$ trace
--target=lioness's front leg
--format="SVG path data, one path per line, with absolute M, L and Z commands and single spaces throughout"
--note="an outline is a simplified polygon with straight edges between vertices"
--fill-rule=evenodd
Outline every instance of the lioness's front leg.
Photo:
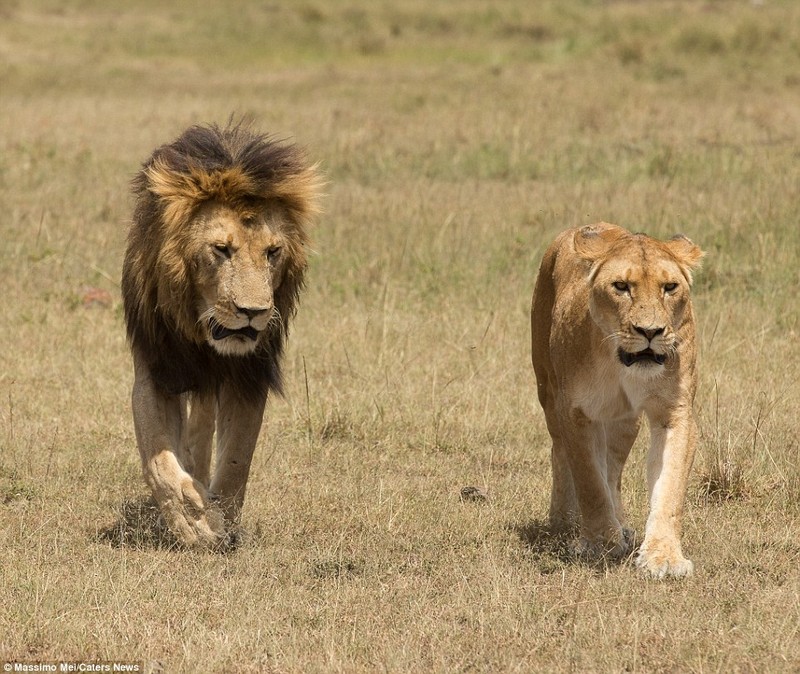
M 203 486 L 183 469 L 177 457 L 185 430 L 186 409 L 181 395 L 169 395 L 162 392 L 155 386 L 147 366 L 140 355 L 134 349 L 134 382 L 132 396 L 132 405 L 135 431 L 143 468 L 144 478 L 150 488 L 171 531 L 182 544 L 214 547 L 223 541 L 226 533 L 222 514 L 210 506 Z
M 691 575 L 693 571 L 693 563 L 683 555 L 680 540 L 683 510 L 689 474 L 693 462 L 696 439 L 696 425 L 690 410 L 682 409 L 671 415 L 656 414 L 650 415 L 651 441 L 647 467 L 650 510 L 647 521 L 644 540 L 637 556 L 637 566 L 656 579 L 667 576 L 680 577 Z
M 245 495 L 245 491 L 252 459 L 262 422 L 267 395 L 253 394 L 246 399 L 241 394 L 227 385 L 222 385 L 219 392 L 217 418 L 217 457 L 215 473 L 211 481 L 210 490 L 219 500 L 219 504 L 227 520 L 232 523 L 238 522 Z
M 613 497 L 607 478 L 605 432 L 601 424 L 591 421 L 580 409 L 574 409 L 566 416 L 562 415 L 561 432 L 581 514 L 581 536 L 577 552 L 591 556 L 607 555 L 614 558 L 622 557 L 630 552 L 630 541 L 626 538 L 622 525 L 616 516 Z

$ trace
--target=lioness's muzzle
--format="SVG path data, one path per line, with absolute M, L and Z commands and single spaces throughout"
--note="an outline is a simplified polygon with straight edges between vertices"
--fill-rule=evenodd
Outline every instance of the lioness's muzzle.
M 621 362 L 627 367 L 629 367 L 636 363 L 651 362 L 662 366 L 666 360 L 666 354 L 659 354 L 648 348 L 638 352 L 634 353 L 627 352 L 620 348 L 618 351 L 618 356 Z

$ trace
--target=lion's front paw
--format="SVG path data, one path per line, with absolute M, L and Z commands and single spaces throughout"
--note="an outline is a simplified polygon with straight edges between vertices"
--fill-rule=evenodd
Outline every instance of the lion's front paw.
M 145 468 L 144 475 L 158 504 L 164 520 L 178 542 L 185 546 L 219 550 L 228 549 L 230 536 L 225 518 L 221 509 L 202 484 L 184 471 L 173 454 L 165 451 L 155 457 Z
M 211 549 L 223 549 L 228 547 L 228 532 L 223 514 L 208 498 L 203 487 L 188 476 L 181 481 L 179 493 L 175 494 L 161 502 L 161 510 L 168 526 L 180 543 L 187 546 Z
M 692 575 L 694 568 L 693 562 L 685 557 L 679 552 L 666 552 L 658 550 L 648 550 L 643 547 L 637 554 L 636 565 L 643 573 L 652 578 L 660 580 L 668 577 L 681 578 Z

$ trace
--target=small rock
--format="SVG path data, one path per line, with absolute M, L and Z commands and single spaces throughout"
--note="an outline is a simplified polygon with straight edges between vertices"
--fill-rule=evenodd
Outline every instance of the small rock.
M 460 500 L 463 502 L 469 501 L 476 502 L 483 502 L 488 500 L 488 493 L 483 489 L 476 486 L 463 486 L 460 491 Z

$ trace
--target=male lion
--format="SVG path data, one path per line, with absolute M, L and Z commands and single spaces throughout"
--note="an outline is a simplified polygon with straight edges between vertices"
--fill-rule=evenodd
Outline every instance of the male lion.
M 307 227 L 315 212 L 319 181 L 314 167 L 307 164 L 302 152 L 293 145 L 275 142 L 240 125 L 191 127 L 172 143 L 157 148 L 133 181 L 136 204 L 123 266 L 122 285 L 126 324 L 134 362 L 132 402 L 135 431 L 145 478 L 175 538 L 185 545 L 213 548 L 229 544 L 242 507 L 250 466 L 269 391 L 281 392 L 281 355 L 306 268 Z M 211 445 L 216 430 L 216 469 L 211 473 Z
M 653 577 L 686 576 L 692 573 L 694 564 L 683 556 L 680 539 L 683 504 L 695 449 L 696 425 L 691 411 L 697 382 L 695 324 L 689 293 L 692 280 L 691 270 L 698 265 L 704 253 L 683 235 L 664 242 L 605 223 L 563 231 L 546 251 L 538 275 L 532 303 L 532 356 L 539 398 L 552 440 L 552 487 L 549 516 L 553 530 L 567 531 L 580 523 L 580 537 L 576 547 L 580 555 L 622 557 L 631 551 L 634 533 L 628 528 L 621 498 L 621 476 L 626 459 L 638 432 L 642 411 L 648 416 L 651 439 L 647 468 L 650 508 L 643 541 L 637 555 L 637 566 Z

